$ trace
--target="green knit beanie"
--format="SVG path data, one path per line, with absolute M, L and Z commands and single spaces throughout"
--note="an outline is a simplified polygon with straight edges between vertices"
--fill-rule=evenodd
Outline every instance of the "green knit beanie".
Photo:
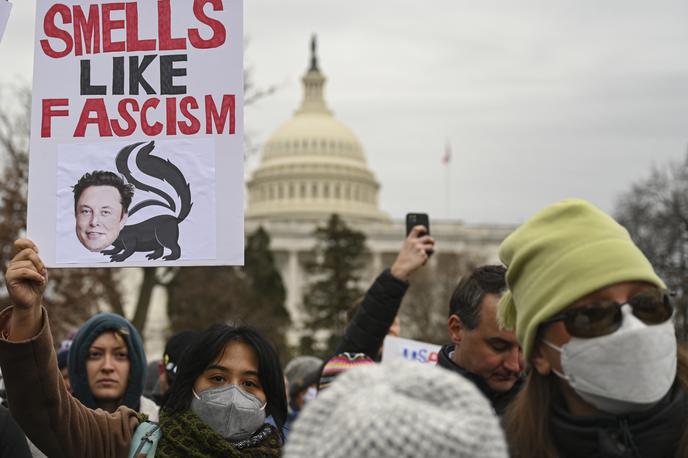
M 505 328 L 515 330 L 524 352 L 524 356 L 528 361 L 539 325 L 582 297 L 604 287 L 624 281 L 647 281 L 665 290 L 665 285 L 654 271 L 649 261 L 631 239 L 627 231 L 609 216 L 588 202 L 577 199 L 570 199 L 553 204 L 540 211 L 506 238 L 499 248 L 500 259 L 508 267 L 506 276 L 509 291 L 503 295 L 499 303 L 499 320 Z

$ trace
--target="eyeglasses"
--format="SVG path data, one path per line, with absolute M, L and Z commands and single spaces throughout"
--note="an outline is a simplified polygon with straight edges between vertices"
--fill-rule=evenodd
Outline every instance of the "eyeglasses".
M 674 308 L 668 295 L 656 288 L 639 294 L 631 298 L 623 305 L 610 300 L 604 300 L 572 309 L 549 319 L 541 324 L 545 325 L 559 321 L 563 321 L 566 329 L 571 336 L 583 338 L 591 338 L 611 334 L 620 328 L 623 319 L 621 310 L 622 306 L 628 304 L 632 309 L 632 313 L 639 319 L 649 325 L 653 325 L 663 323 L 672 317 Z

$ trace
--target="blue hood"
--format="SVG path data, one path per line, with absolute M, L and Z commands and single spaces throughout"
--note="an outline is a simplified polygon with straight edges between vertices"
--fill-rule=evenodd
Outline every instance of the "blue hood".
M 129 321 L 119 315 L 110 313 L 101 313 L 94 316 L 82 325 L 74 339 L 69 351 L 68 362 L 69 377 L 73 392 L 73 396 L 86 406 L 93 409 L 98 408 L 98 404 L 90 390 L 86 369 L 86 362 L 89 349 L 93 342 L 104 332 L 115 331 L 121 334 L 127 345 L 130 362 L 130 369 L 127 388 L 122 401 L 123 404 L 135 410 L 139 410 L 140 398 L 143 392 L 147 363 L 142 341 L 139 333 Z

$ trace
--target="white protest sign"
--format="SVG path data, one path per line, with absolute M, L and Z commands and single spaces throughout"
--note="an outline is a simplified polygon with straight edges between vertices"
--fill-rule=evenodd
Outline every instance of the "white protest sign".
M 243 265 L 244 238 L 243 219 L 243 0 L 144 0 L 121 2 L 98 0 L 37 0 L 27 233 L 40 249 L 43 260 L 50 267 L 110 266 Z
M 407 360 L 436 365 L 441 346 L 419 341 L 387 335 L 384 340 L 382 358 L 382 362 L 398 360 Z
M 0 0 L 0 41 L 1 41 L 9 19 L 10 11 L 11 13 L 12 4 L 8 1 L 4 0 Z

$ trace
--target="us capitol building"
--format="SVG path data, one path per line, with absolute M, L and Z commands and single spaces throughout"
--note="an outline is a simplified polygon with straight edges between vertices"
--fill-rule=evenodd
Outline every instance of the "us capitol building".
M 271 236 L 271 246 L 287 289 L 287 308 L 296 326 L 304 320 L 301 304 L 303 292 L 308 280 L 304 266 L 314 244 L 313 232 L 318 224 L 324 224 L 331 214 L 337 213 L 351 226 L 365 234 L 367 247 L 370 252 L 364 277 L 366 286 L 370 284 L 377 274 L 392 263 L 402 244 L 405 232 L 405 221 L 392 219 L 378 207 L 378 195 L 381 187 L 367 164 L 363 146 L 351 129 L 335 118 L 324 97 L 325 76 L 319 68 L 314 39 L 311 44 L 310 66 L 302 79 L 304 91 L 303 101 L 292 117 L 275 131 L 264 146 L 260 163 L 247 184 L 248 202 L 246 213 L 246 234 L 251 233 L 261 224 Z M 460 222 L 433 221 L 430 230 L 442 253 L 467 253 L 476 254 L 487 262 L 497 262 L 497 246 L 514 228 L 510 226 L 465 225 Z M 436 257 L 430 259 L 430 268 Z
M 405 231 L 405 221 L 392 219 L 377 205 L 380 185 L 367 164 L 363 146 L 351 129 L 335 118 L 324 97 L 325 76 L 319 68 L 314 38 L 311 44 L 310 66 L 302 79 L 304 90 L 303 101 L 290 119 L 277 128 L 263 147 L 261 161 L 247 183 L 248 201 L 245 216 L 245 231 L 248 235 L 261 226 L 270 234 L 273 253 L 287 290 L 287 306 L 294 328 L 289 339 L 296 343 L 299 325 L 305 320 L 301 305 L 303 292 L 308 282 L 305 266 L 315 242 L 313 233 L 318 225 L 323 225 L 335 212 L 350 226 L 364 233 L 369 252 L 363 277 L 366 288 L 383 268 L 391 265 L 403 242 Z M 488 225 L 467 225 L 457 221 L 443 221 L 431 220 L 431 233 L 442 253 L 475 255 L 487 262 L 497 262 L 497 246 L 514 228 L 510 226 Z M 151 355 L 161 354 L 165 343 L 160 341 L 168 323 L 164 307 L 153 307 L 146 328 L 146 346 Z M 433 256 L 428 264 L 431 270 L 438 257 Z

